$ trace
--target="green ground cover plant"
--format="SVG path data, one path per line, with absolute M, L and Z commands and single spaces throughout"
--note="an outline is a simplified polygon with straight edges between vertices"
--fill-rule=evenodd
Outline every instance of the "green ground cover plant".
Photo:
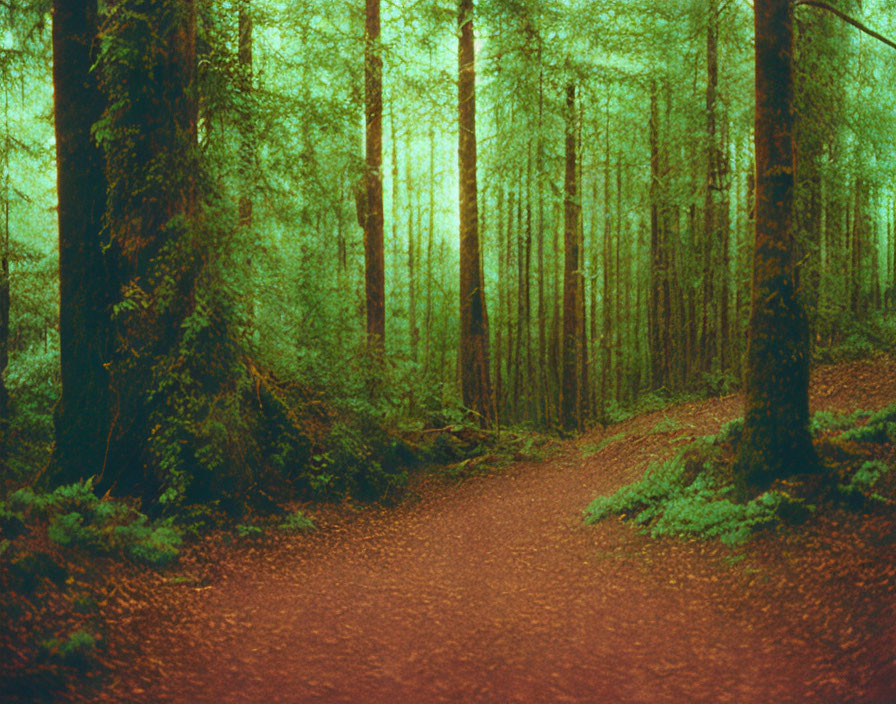
M 825 468 L 818 474 L 799 475 L 786 481 L 777 481 L 769 489 L 748 497 L 740 497 L 731 472 L 731 460 L 743 426 L 740 419 L 726 423 L 717 435 L 699 439 L 680 451 L 671 460 L 650 464 L 641 480 L 622 488 L 613 495 L 596 498 L 585 511 L 585 522 L 593 523 L 614 515 L 634 522 L 653 537 L 688 536 L 719 540 L 728 545 L 742 544 L 757 532 L 806 521 L 825 504 L 861 508 L 874 502 L 891 503 L 892 499 L 876 489 L 890 472 L 890 465 L 875 456 L 896 441 L 896 405 L 874 414 L 863 411 L 847 414 L 817 413 L 812 420 L 812 428 L 820 455 L 827 459 Z

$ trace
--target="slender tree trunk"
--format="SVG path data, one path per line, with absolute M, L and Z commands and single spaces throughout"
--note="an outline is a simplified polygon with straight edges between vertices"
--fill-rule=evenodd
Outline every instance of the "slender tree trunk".
M 485 295 L 481 278 L 478 223 L 476 160 L 475 66 L 474 61 L 473 0 L 459 0 L 458 11 L 459 44 L 458 59 L 459 78 L 458 82 L 460 217 L 460 314 L 461 382 L 463 401 L 466 407 L 477 413 L 481 424 L 487 426 L 492 421 L 493 405 L 489 365 L 489 338 L 487 326 Z
M 648 331 L 651 366 L 651 389 L 661 389 L 668 381 L 665 371 L 669 363 L 663 344 L 663 329 L 670 322 L 663 319 L 663 284 L 666 276 L 663 234 L 661 220 L 664 214 L 660 196 L 661 169 L 659 147 L 659 114 L 657 88 L 655 81 L 651 86 L 649 130 L 650 168 L 649 202 L 650 206 L 650 294 L 648 312 Z
M 497 223 L 498 277 L 498 313 L 495 325 L 495 340 L 494 381 L 497 404 L 506 419 L 507 413 L 507 406 L 504 395 L 503 375 L 503 329 L 507 306 L 505 290 L 506 268 L 504 250 L 502 239 L 504 231 L 504 185 L 498 176 L 498 184 L 497 207 L 498 215 Z
M 98 25 L 96 0 L 76 2 L 54 0 L 53 38 L 59 237 L 61 398 L 55 415 L 57 480 L 62 484 L 103 473 L 111 420 L 110 381 L 106 366 L 111 354 L 111 307 L 115 286 L 103 249 L 106 188 L 103 157 L 90 132 L 103 113 L 104 100 L 91 67 L 96 59 Z M 2 321 L 8 329 L 8 261 L 3 261 Z M 8 242 L 8 202 L 7 198 L 6 235 Z M 0 363 L 5 368 L 5 353 Z
M 579 395 L 578 362 L 578 307 L 579 259 L 578 213 L 576 175 L 575 86 L 571 83 L 566 90 L 566 116 L 564 206 L 564 279 L 563 312 L 562 425 L 565 430 L 575 429 L 579 423 L 577 404 Z
M 521 335 L 523 342 L 524 393 L 526 405 L 526 416 L 528 420 L 537 417 L 536 389 L 532 355 L 531 328 L 531 295 L 530 291 L 531 271 L 532 241 L 532 156 L 530 143 L 527 153 L 525 232 L 525 238 L 523 250 L 523 274 L 521 278 L 522 286 L 520 297 L 522 304 L 521 309 L 523 320 L 521 327 Z
M 808 430 L 809 343 L 807 318 L 799 297 L 799 275 L 793 219 L 794 158 L 792 97 L 793 93 L 792 67 L 793 33 L 789 0 L 755 0 L 755 88 L 756 220 L 751 307 L 745 375 L 745 421 L 735 469 L 743 486 L 767 487 L 775 478 L 813 469 L 818 465 Z
M 255 152 L 254 125 L 250 111 L 242 110 L 240 130 L 241 134 L 240 153 L 241 196 L 239 202 L 239 222 L 242 227 L 252 228 L 253 204 L 249 185 Z M 253 71 L 253 63 L 252 18 L 250 12 L 250 0 L 239 0 L 238 9 L 238 42 L 239 88 L 247 103 L 252 93 Z
M 718 339 L 714 311 L 717 295 L 715 288 L 716 264 L 716 252 L 721 238 L 719 198 L 721 190 L 720 167 L 721 156 L 717 141 L 717 111 L 716 104 L 718 81 L 717 26 L 718 0 L 709 0 L 707 35 L 707 70 L 706 109 L 707 127 L 706 178 L 704 186 L 703 281 L 701 338 L 702 372 L 711 372 L 717 353 Z
M 537 305 L 538 327 L 538 387 L 540 418 L 543 424 L 549 425 L 550 421 L 549 412 L 547 362 L 546 356 L 547 346 L 546 332 L 545 279 L 546 273 L 544 251 L 544 230 L 545 226 L 544 209 L 544 149 L 543 126 L 543 69 L 541 69 L 541 51 L 539 50 L 538 58 L 539 64 L 539 94 L 536 156 L 537 200 Z
M 9 262 L 11 191 L 10 154 L 9 95 L 7 70 L 4 65 L 2 77 L 4 81 L 3 95 L 4 101 L 4 141 L 2 178 L 3 182 L 3 219 L 4 223 L 2 247 L 0 254 L 0 469 L 4 468 L 4 464 L 9 450 L 8 434 L 9 422 L 9 396 L 4 377 L 9 362 L 10 330 L 10 297 Z
M 424 376 L 428 376 L 431 357 L 432 321 L 433 308 L 432 303 L 433 281 L 432 263 L 434 232 L 435 212 L 435 129 L 430 125 L 429 138 L 429 176 L 428 209 L 427 245 L 426 254 L 426 291 L 424 333 Z
M 406 178 L 408 213 L 408 239 L 407 260 L 409 285 L 408 294 L 409 340 L 412 360 L 417 363 L 418 355 L 419 332 L 417 320 L 417 242 L 415 238 L 419 236 L 414 230 L 413 185 L 411 158 L 412 153 L 410 136 L 409 134 L 406 147 L 407 151 Z
M 602 304 L 601 308 L 602 318 L 601 351 L 601 388 L 600 392 L 601 408 L 600 416 L 605 420 L 607 413 L 607 400 L 609 396 L 611 361 L 612 312 L 611 293 L 611 267 L 612 223 L 610 199 L 611 195 L 610 132 L 609 95 L 607 101 L 604 155 L 603 184 L 603 211 L 604 221 L 602 251 Z
M 384 218 L 383 211 L 382 160 L 382 59 L 380 49 L 380 0 L 366 0 L 365 47 L 365 103 L 366 125 L 366 193 L 364 213 L 365 288 L 368 343 L 372 349 L 383 350 L 385 336 Z
M 506 279 L 504 283 L 506 307 L 506 345 L 504 357 L 506 367 L 505 382 L 505 394 L 508 418 L 516 418 L 517 409 L 516 405 L 515 368 L 513 360 L 515 334 L 513 320 L 513 305 L 514 295 L 512 283 L 513 279 L 513 250 L 512 245 L 513 239 L 516 192 L 511 186 L 508 190 L 505 237 L 502 247 L 504 251 L 505 275 Z

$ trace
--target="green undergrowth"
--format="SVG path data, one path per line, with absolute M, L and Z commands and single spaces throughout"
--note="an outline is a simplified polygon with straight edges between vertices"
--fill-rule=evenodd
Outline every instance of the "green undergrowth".
M 535 462 L 547 459 L 557 445 L 550 436 L 529 430 L 516 428 L 504 428 L 498 433 L 491 433 L 472 426 L 454 426 L 450 433 L 435 442 L 444 449 L 449 446 L 453 448 L 453 459 L 446 461 L 443 454 L 437 455 L 433 466 L 438 473 L 442 473 L 452 479 L 459 480 L 501 471 L 519 462 Z
M 688 536 L 719 540 L 728 545 L 742 544 L 756 533 L 806 521 L 824 507 L 844 507 L 858 510 L 893 503 L 892 477 L 889 471 L 893 445 L 896 441 L 896 409 L 896 405 L 877 413 L 859 412 L 848 415 L 819 413 L 812 418 L 812 428 L 817 449 L 826 469 L 821 474 L 801 475 L 777 481 L 768 489 L 746 501 L 738 501 L 731 469 L 734 449 L 742 428 L 742 420 L 729 421 L 717 435 L 698 439 L 666 462 L 652 463 L 641 480 L 622 488 L 614 494 L 596 498 L 585 511 L 585 522 L 593 523 L 614 515 L 634 522 L 653 537 Z
M 827 344 L 817 346 L 813 351 L 814 360 L 818 363 L 837 363 L 869 358 L 881 352 L 888 353 L 896 347 L 896 317 L 888 313 L 874 313 L 862 319 L 857 319 L 852 313 L 845 312 L 820 316 L 815 323 L 817 336 Z
M 599 453 L 611 445 L 623 440 L 627 437 L 623 431 L 595 442 L 586 444 L 580 447 L 580 451 L 583 457 L 590 457 Z
M 115 554 L 129 557 L 139 562 L 157 566 L 166 564 L 176 559 L 182 544 L 181 532 L 171 518 L 152 522 L 129 502 L 113 499 L 102 499 L 96 496 L 89 480 L 59 487 L 50 493 L 37 493 L 26 487 L 15 492 L 0 504 L 0 524 L 5 535 L 17 535 L 26 532 L 29 526 L 46 524 L 46 530 L 49 540 L 59 546 L 78 546 L 94 553 L 106 555 Z

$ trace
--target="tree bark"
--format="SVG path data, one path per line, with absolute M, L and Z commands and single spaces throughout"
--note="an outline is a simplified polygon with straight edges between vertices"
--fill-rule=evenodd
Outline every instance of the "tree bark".
M 756 0 L 754 7 L 755 39 L 755 85 L 756 223 L 751 304 L 745 374 L 745 421 L 736 463 L 736 474 L 742 487 L 767 487 L 776 478 L 815 469 L 818 463 L 808 430 L 809 341 L 807 316 L 799 297 L 799 275 L 793 219 L 794 158 L 792 97 L 793 91 L 792 69 L 793 31 L 788 0 Z
M 96 0 L 54 0 L 53 40 L 59 236 L 61 398 L 55 414 L 57 482 L 68 483 L 83 478 L 103 475 L 111 412 L 109 375 L 105 365 L 111 355 L 111 307 L 114 290 L 113 277 L 103 249 L 107 184 L 102 153 L 91 134 L 91 128 L 101 117 L 105 103 L 92 68 L 96 58 L 98 25 Z M 4 280 L 8 297 L 8 266 L 4 259 Z
M 121 107 L 114 114 L 104 146 L 108 184 L 107 217 L 111 239 L 120 253 L 116 263 L 123 299 L 117 305 L 115 358 L 110 366 L 115 407 L 107 467 L 98 488 L 157 499 L 160 487 L 177 485 L 174 494 L 186 489 L 183 467 L 198 467 L 196 437 L 186 415 L 187 404 L 194 404 L 197 414 L 208 414 L 208 409 L 199 410 L 198 380 L 203 378 L 203 389 L 219 389 L 231 380 L 223 371 L 231 358 L 225 337 L 226 322 L 211 307 L 199 317 L 208 324 L 208 347 L 202 347 L 196 337 L 185 343 L 189 333 L 183 326 L 197 308 L 197 279 L 209 263 L 209 250 L 196 223 L 198 207 L 198 100 L 196 80 L 196 10 L 193 0 L 125 0 L 109 12 L 107 29 L 133 41 L 133 59 L 147 70 L 136 72 L 116 54 L 108 55 L 100 65 L 108 101 Z
M 384 262 L 384 230 L 382 168 L 382 59 L 380 51 L 380 0 L 366 0 L 365 47 L 365 106 L 366 128 L 366 168 L 364 214 L 365 288 L 368 344 L 372 350 L 382 351 L 385 339 L 385 285 Z
M 458 9 L 459 42 L 458 47 L 458 110 L 459 142 L 458 146 L 460 219 L 460 332 L 461 386 L 464 405 L 476 414 L 481 425 L 490 426 L 493 415 L 493 404 L 489 365 L 489 338 L 487 324 L 485 296 L 481 278 L 477 206 L 475 79 L 473 17 L 473 0 L 459 0 Z
M 576 173 L 575 85 L 570 83 L 566 90 L 566 115 L 564 203 L 564 259 L 562 367 L 562 425 L 565 430 L 572 430 L 579 425 L 579 393 L 578 334 L 579 330 L 578 317 L 579 256 L 578 213 Z

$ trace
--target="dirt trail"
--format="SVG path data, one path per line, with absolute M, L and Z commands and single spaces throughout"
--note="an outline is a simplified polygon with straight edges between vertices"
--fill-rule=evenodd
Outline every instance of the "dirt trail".
M 896 702 L 896 568 L 892 520 L 880 515 L 862 522 L 844 515 L 819 520 L 807 530 L 760 539 L 739 550 L 702 542 L 650 541 L 616 520 L 585 528 L 580 514 L 590 500 L 640 476 L 646 461 L 666 456 L 689 437 L 715 432 L 720 424 L 740 413 L 740 399 L 730 397 L 682 406 L 638 418 L 569 443 L 547 461 L 520 464 L 499 475 L 472 479 L 457 487 L 426 487 L 417 499 L 393 509 L 373 509 L 352 520 L 326 526 L 312 536 L 292 538 L 227 559 L 208 584 L 156 587 L 150 599 L 127 579 L 106 606 L 113 671 L 99 692 L 81 693 L 89 701 L 223 703 L 328 702 L 387 703 L 484 702 Z M 882 359 L 819 372 L 814 381 L 814 409 L 878 408 L 896 399 L 896 363 Z M 579 448 L 620 434 L 624 437 L 586 458 Z

